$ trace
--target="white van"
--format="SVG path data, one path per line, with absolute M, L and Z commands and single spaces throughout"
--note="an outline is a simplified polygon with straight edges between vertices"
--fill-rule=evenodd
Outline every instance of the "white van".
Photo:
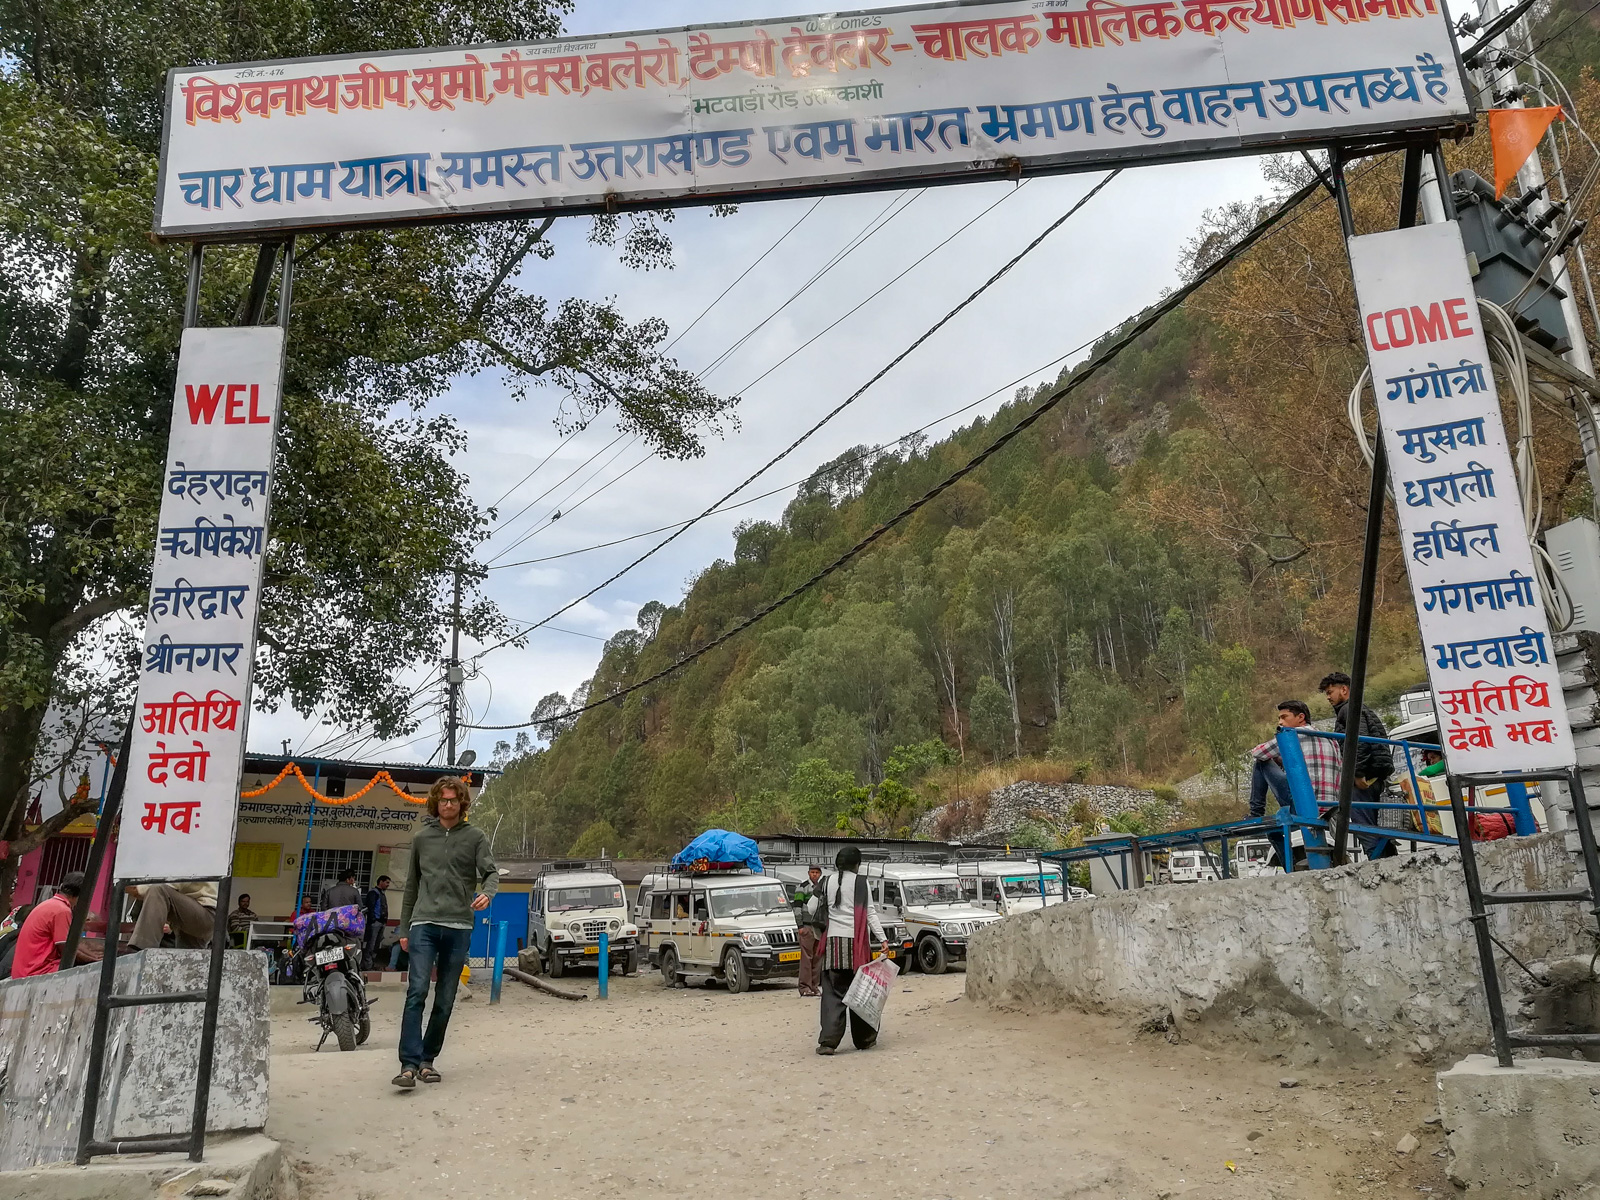
M 651 966 L 660 970 L 668 988 L 687 982 L 691 978 L 720 980 L 731 993 L 741 993 L 760 980 L 798 977 L 800 954 L 797 929 L 787 892 L 777 879 L 742 869 L 722 872 L 651 874 L 641 881 L 634 910 Z
M 886 953 L 906 974 L 911 969 L 913 942 L 909 929 L 899 919 L 896 913 L 885 910 L 875 895 L 874 904 L 888 940 Z M 797 889 L 803 886 L 809 887 L 809 863 L 765 863 L 765 872 L 781 881 L 792 902 Z M 818 863 L 825 879 L 835 868 Z M 870 876 L 869 864 L 863 863 L 862 871 Z
M 1001 919 L 1000 914 L 980 907 L 967 898 L 955 869 L 943 865 L 891 862 L 863 864 L 862 870 L 869 878 L 872 896 L 885 917 L 904 927 L 912 943 L 912 961 L 927 974 L 942 974 L 952 961 L 965 961 L 969 936 L 979 928 Z
M 996 859 L 959 862 L 956 869 L 967 898 L 981 907 L 1005 916 L 1093 896 L 1085 890 L 1066 886 L 1059 863 L 1020 859 Z
M 1158 875 L 1158 882 L 1183 883 L 1220 880 L 1221 876 L 1220 865 L 1215 855 L 1199 849 L 1173 849 L 1168 854 L 1164 880 Z
M 640 957 L 637 927 L 629 918 L 623 884 L 611 871 L 608 860 L 554 862 L 536 878 L 530 894 L 529 943 L 537 955 L 522 958 L 558 979 L 579 965 L 598 965 L 600 933 L 607 934 L 609 965 L 630 976 L 638 972 Z

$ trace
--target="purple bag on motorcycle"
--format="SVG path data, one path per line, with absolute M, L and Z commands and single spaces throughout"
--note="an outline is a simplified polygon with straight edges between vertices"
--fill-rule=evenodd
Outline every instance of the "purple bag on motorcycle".
M 294 943 L 297 948 L 303 947 L 309 939 L 325 932 L 338 932 L 359 941 L 363 936 L 366 924 L 366 916 L 363 906 L 356 904 L 301 915 L 294 920 Z

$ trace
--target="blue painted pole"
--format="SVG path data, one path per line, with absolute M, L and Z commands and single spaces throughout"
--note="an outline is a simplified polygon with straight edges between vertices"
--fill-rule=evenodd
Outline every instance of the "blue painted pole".
M 506 941 L 509 923 L 502 921 L 494 923 L 493 966 L 490 999 L 490 1005 L 500 1004 L 501 997 Z
M 1311 780 L 1298 734 L 1290 729 L 1280 729 L 1275 737 L 1290 790 L 1292 815 L 1296 822 L 1321 820 L 1315 790 Z M 1332 865 L 1321 828 L 1302 826 L 1308 866 L 1314 869 L 1324 869 Z M 1286 852 L 1286 870 L 1292 870 L 1292 846 L 1290 828 L 1287 824 L 1285 830 Z
M 1526 784 L 1509 781 L 1506 785 L 1509 805 L 1514 815 L 1514 831 L 1519 836 L 1527 836 L 1538 832 Z
M 609 963 L 609 935 L 603 931 L 599 934 L 598 957 L 598 997 L 603 1000 L 608 997 Z

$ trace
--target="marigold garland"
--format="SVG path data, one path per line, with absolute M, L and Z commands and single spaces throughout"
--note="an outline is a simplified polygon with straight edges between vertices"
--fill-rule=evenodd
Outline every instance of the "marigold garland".
M 365 795 L 381 782 L 390 788 L 396 795 L 410 803 L 420 805 L 426 802 L 426 796 L 416 798 L 399 787 L 386 770 L 380 770 L 368 784 L 353 795 L 342 797 L 331 797 L 318 792 L 306 778 L 298 763 L 288 762 L 275 778 L 261 788 L 241 792 L 241 798 L 255 798 L 269 792 L 285 779 L 291 772 L 295 775 L 303 789 L 315 799 L 331 805 L 342 805 L 351 803 Z

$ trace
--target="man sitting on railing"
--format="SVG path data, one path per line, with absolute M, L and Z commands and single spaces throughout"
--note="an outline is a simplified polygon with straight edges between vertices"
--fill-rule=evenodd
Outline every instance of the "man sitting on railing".
M 1266 816 L 1266 796 L 1269 788 L 1276 797 L 1281 808 L 1288 808 L 1291 804 L 1289 786 L 1276 741 L 1270 739 L 1254 748 L 1248 815 L 1249 819 L 1260 819 Z M 1282 700 L 1277 706 L 1279 728 L 1299 728 L 1311 725 L 1309 707 L 1299 700 Z M 1313 772 L 1314 783 L 1317 775 Z
M 1385 742 L 1360 741 L 1356 753 L 1350 820 L 1353 825 L 1379 826 L 1379 810 L 1372 805 L 1380 803 L 1393 769 L 1392 751 Z M 1335 732 L 1347 733 L 1349 729 L 1348 712 L 1351 678 L 1343 672 L 1333 672 L 1323 677 L 1318 686 L 1335 711 Z M 1388 738 L 1387 729 L 1378 714 L 1368 706 L 1363 705 L 1354 732 L 1358 738 Z M 1355 837 L 1370 858 L 1378 842 L 1385 841 L 1392 852 L 1393 841 L 1371 833 L 1356 833 Z

